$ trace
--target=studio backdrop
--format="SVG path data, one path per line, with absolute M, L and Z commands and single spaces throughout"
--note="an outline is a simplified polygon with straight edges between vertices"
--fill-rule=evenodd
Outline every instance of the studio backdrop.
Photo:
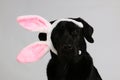
M 22 28 L 21 27 L 16 21 L 16 17 L 23 15 L 39 15 L 43 17 L 49 21 L 55 20 L 56 19 L 74 17 L 80 17 L 87 21 L 94 29 L 93 37 L 95 41 L 96 42 L 92 44 L 88 43 L 88 51 L 93 58 L 94 64 L 97 68 L 103 80 L 120 80 L 120 28 L 120 1 L 118 0 L 0 0 L 0 80 L 47 80 L 46 72 L 46 68 L 49 60 L 50 58 L 50 54 L 45 55 L 42 59 L 34 63 L 22 64 L 21 64 L 16 61 L 16 57 L 21 49 L 27 45 L 31 43 L 39 40 L 38 37 L 38 32 L 32 33 Z

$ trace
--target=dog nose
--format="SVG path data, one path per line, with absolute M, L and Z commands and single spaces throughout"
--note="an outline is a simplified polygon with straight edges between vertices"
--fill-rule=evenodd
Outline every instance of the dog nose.
M 63 48 L 65 49 L 69 49 L 69 50 L 73 49 L 72 45 L 70 44 L 66 44 L 68 45 L 64 45 Z

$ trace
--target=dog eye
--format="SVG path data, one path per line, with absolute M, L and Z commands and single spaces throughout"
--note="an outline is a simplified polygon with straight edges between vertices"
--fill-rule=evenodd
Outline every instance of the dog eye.
M 70 33 L 73 35 L 77 35 L 79 33 L 77 32 L 79 31 L 75 30 Z

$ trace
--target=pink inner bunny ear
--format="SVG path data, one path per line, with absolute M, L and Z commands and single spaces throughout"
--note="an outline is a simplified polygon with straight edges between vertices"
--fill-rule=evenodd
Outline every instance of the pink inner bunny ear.
M 48 21 L 41 17 L 36 15 L 29 15 L 25 16 L 19 16 L 17 19 L 18 23 L 24 28 L 31 31 L 39 31 L 46 32 L 51 25 Z
M 36 61 L 43 57 L 49 50 L 49 48 L 47 44 L 43 42 L 37 42 L 35 43 L 34 43 L 30 45 L 29 45 L 22 50 L 17 57 L 17 61 L 21 63 L 35 62 Z

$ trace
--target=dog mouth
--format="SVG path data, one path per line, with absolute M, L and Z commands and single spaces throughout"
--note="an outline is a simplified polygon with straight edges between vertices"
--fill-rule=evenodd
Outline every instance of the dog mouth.
M 68 44 L 70 45 L 63 45 L 57 50 L 58 52 L 58 56 L 60 61 L 66 62 L 70 62 L 75 60 L 74 59 L 78 56 L 79 56 L 79 48 L 78 50 L 75 46 Z

